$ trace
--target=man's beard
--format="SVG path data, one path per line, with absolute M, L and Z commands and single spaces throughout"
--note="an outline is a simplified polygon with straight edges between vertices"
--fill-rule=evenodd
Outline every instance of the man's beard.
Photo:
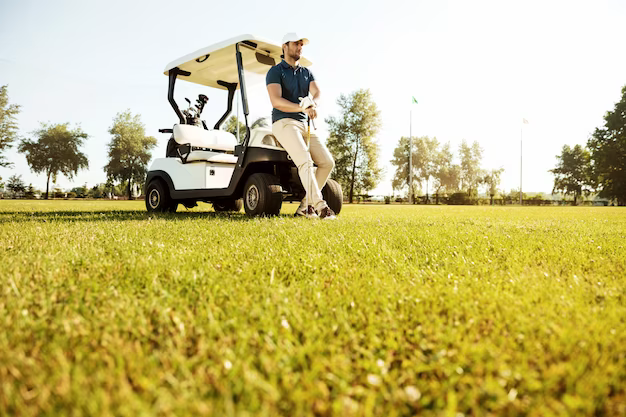
M 296 52 L 289 54 L 290 58 L 291 58 L 295 61 L 297 61 L 301 58 L 301 54 L 300 54 Z

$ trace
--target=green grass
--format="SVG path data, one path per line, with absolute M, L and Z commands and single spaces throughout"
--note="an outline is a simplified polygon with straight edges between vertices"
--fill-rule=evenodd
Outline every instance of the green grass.
M 175 215 L 147 215 L 142 202 L 0 201 L 0 415 L 381 415 L 603 415 L 626 415 L 626 211 L 621 208 L 548 208 L 381 206 L 347 205 L 336 222 L 291 218 L 295 205 L 284 205 L 284 217 L 248 220 L 243 214 L 215 215 L 207 205 Z

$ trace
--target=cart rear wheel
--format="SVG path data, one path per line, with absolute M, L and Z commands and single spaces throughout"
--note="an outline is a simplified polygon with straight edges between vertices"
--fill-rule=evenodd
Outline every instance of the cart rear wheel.
M 328 179 L 325 185 L 322 190 L 322 195 L 328 206 L 332 209 L 335 214 L 339 214 L 342 208 L 343 201 L 343 197 L 341 185 L 333 179 Z
M 169 191 L 163 181 L 156 179 L 151 181 L 146 189 L 145 201 L 147 210 L 149 212 L 175 212 L 177 208 L 178 203 L 171 199 L 169 195 Z

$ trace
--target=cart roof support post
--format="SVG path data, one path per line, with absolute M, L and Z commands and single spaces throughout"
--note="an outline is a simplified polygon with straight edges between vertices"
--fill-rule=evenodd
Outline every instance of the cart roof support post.
M 181 70 L 177 67 L 170 69 L 169 72 L 168 100 L 175 112 L 178 117 L 181 124 L 185 124 L 185 119 L 178 106 L 174 99 L 174 91 L 176 79 L 178 75 L 188 76 L 191 74 L 190 72 Z
M 236 55 L 238 71 L 240 88 L 244 115 L 246 128 L 246 136 L 243 143 L 245 149 L 248 144 L 250 133 L 250 129 L 248 123 L 248 118 L 249 112 L 247 99 L 246 92 L 244 72 L 243 64 L 242 55 L 239 48 L 239 42 L 236 45 Z
M 220 86 L 224 86 L 228 89 L 227 108 L 226 112 L 223 115 L 217 122 L 214 127 L 215 130 L 218 130 L 223 122 L 224 122 L 232 110 L 232 104 L 235 92 L 237 87 L 237 83 L 230 83 L 220 80 L 216 81 Z

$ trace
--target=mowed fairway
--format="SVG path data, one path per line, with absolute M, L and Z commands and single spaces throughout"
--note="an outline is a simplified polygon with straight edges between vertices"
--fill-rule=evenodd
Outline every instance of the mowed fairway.
M 539 208 L 364 205 L 345 206 L 337 222 L 293 219 L 294 205 L 283 205 L 284 217 L 248 220 L 243 214 L 215 215 L 208 205 L 173 215 L 147 215 L 143 202 L 35 201 L 0 201 L 0 415 L 379 415 L 624 415 L 626 408 L 626 208 Z

